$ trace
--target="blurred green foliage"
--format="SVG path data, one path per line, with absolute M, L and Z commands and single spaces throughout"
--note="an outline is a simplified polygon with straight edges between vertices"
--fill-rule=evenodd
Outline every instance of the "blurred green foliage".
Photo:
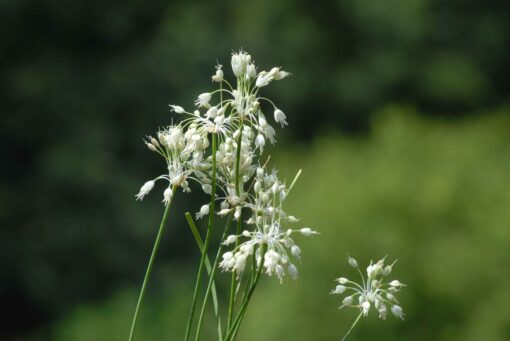
M 505 269 L 510 262 L 508 247 L 510 240 L 510 192 L 506 190 L 510 185 L 510 118 L 506 109 L 481 118 L 465 119 L 457 123 L 421 118 L 410 108 L 388 107 L 376 115 L 371 135 L 365 138 L 340 136 L 333 129 L 310 145 L 293 144 L 277 151 L 273 161 L 280 166 L 282 176 L 291 180 L 298 166 L 303 168 L 303 174 L 289 199 L 288 211 L 302 218 L 301 223 L 319 229 L 321 236 L 301 239 L 303 254 L 299 280 L 286 279 L 281 286 L 275 278 L 265 278 L 257 291 L 240 334 L 240 340 L 338 340 L 351 324 L 357 313 L 350 310 L 336 310 L 340 304 L 338 296 L 327 295 L 334 285 L 333 279 L 342 275 L 356 277 L 356 273 L 347 265 L 345 252 L 355 256 L 362 265 L 388 254 L 389 259 L 399 258 L 392 275 L 408 285 L 399 296 L 407 314 L 407 321 L 401 322 L 390 315 L 387 321 L 378 320 L 374 311 L 360 323 L 352 336 L 352 340 L 424 340 L 501 341 L 510 339 L 509 274 Z M 178 339 L 182 337 L 193 277 L 190 260 L 159 265 L 157 280 L 153 283 L 140 320 L 139 340 Z M 121 340 L 126 337 L 137 291 L 136 287 L 131 286 L 100 303 L 79 307 L 56 323 L 48 332 L 54 340 Z M 216 337 L 211 323 L 207 341 Z M 181 225 L 173 227 L 183 232 L 188 228 Z M 191 241 L 186 247 L 195 248 Z
M 413 106 L 421 115 L 452 118 L 481 115 L 509 103 L 510 2 L 466 0 L 367 0 L 311 1 L 306 0 L 206 1 L 2 0 L 0 6 L 0 152 L 2 156 L 0 171 L 0 301 L 8 314 L 0 324 L 0 339 L 17 340 L 65 315 L 79 303 L 98 304 L 121 288 L 139 282 L 161 211 L 160 198 L 153 196 L 141 205 L 133 197 L 144 180 L 160 173 L 161 163 L 145 151 L 141 138 L 171 121 L 167 104 L 174 103 L 189 107 L 197 93 L 207 90 L 216 60 L 228 67 L 230 51 L 244 47 L 262 68 L 280 65 L 293 74 L 292 78 L 267 89 L 288 116 L 291 125 L 278 137 L 289 145 L 303 143 L 302 150 L 309 150 L 311 141 L 323 135 L 323 126 L 356 135 L 360 145 L 349 150 L 334 138 L 331 143 L 347 153 L 341 167 L 357 167 L 358 152 L 366 153 L 366 162 L 376 162 L 384 156 L 374 153 L 372 161 L 363 147 L 364 138 L 375 139 L 370 134 L 372 115 L 390 102 Z M 469 166 L 448 161 L 435 174 L 435 182 L 422 195 L 423 205 L 442 207 L 435 194 L 448 195 L 441 181 L 463 181 L 456 167 L 484 167 L 487 155 L 480 151 Z M 197 255 L 187 247 L 194 242 L 183 229 L 172 229 L 166 246 L 160 254 L 160 262 L 187 262 Z M 466 219 L 493 219 L 484 213 L 499 203 L 478 201 L 460 214 Z M 423 219 L 411 200 L 401 202 L 404 214 L 395 220 L 411 219 L 413 228 Z M 417 171 L 408 177 L 425 177 L 427 155 L 411 151 Z M 433 227 L 444 243 L 450 239 L 449 216 Z M 201 205 L 202 197 L 181 196 L 176 211 Z M 395 176 L 373 173 L 371 179 L 380 186 L 399 177 Z M 380 195 L 384 189 L 362 185 L 364 195 Z M 487 147 L 476 140 L 479 134 L 473 126 L 473 153 Z M 497 170 L 487 166 L 487 182 L 496 180 Z M 445 124 L 444 135 L 462 128 Z M 342 173 L 333 162 L 326 174 Z M 182 215 L 177 215 L 171 226 L 183 225 Z M 455 259 L 467 250 L 454 249 Z M 417 180 L 403 185 L 411 191 Z M 421 230 L 414 230 L 412 237 L 420 237 Z M 454 309 L 454 301 L 443 306 Z M 495 124 L 501 135 L 506 130 Z M 504 233 L 495 226 L 493 233 Z M 317 196 L 316 206 L 324 201 Z

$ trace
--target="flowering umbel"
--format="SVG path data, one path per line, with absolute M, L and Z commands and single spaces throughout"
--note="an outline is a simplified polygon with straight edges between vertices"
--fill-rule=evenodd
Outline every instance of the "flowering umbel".
M 404 321 L 405 315 L 402 308 L 398 305 L 399 303 L 395 296 L 405 285 L 397 280 L 393 280 L 389 282 L 384 280 L 392 273 L 392 269 L 396 261 L 389 265 L 385 265 L 385 257 L 373 265 L 372 261 L 366 270 L 367 277 L 364 276 L 360 269 L 356 260 L 349 256 L 348 263 L 359 272 L 361 279 L 361 283 L 354 282 L 344 277 L 337 278 L 338 285 L 332 290 L 331 294 L 346 294 L 342 301 L 340 308 L 347 307 L 353 307 L 359 309 L 364 316 L 367 316 L 372 306 L 379 312 L 379 318 L 386 319 L 389 305 L 392 314 Z
M 168 183 L 163 192 L 163 202 L 166 207 L 141 291 L 132 326 L 130 341 L 133 334 L 138 310 L 157 249 L 167 213 L 175 196 L 176 189 L 180 188 L 185 192 L 191 191 L 191 182 L 195 182 L 209 198 L 209 203 L 201 206 L 195 217 L 201 219 L 208 215 L 208 224 L 205 238 L 201 238 L 191 215 L 187 215 L 191 221 L 190 225 L 199 245 L 203 244 L 192 306 L 185 336 L 188 341 L 194 315 L 197 294 L 211 238 L 211 231 L 215 230 L 215 216 L 227 216 L 225 227 L 209 276 L 209 281 L 202 305 L 195 340 L 199 339 L 201 323 L 208 296 L 213 289 L 213 281 L 216 269 L 232 272 L 229 308 L 229 322 L 225 338 L 219 335 L 220 339 L 235 340 L 238 328 L 245 312 L 245 307 L 263 272 L 269 276 L 275 275 L 281 282 L 286 274 L 295 279 L 298 273 L 297 264 L 301 256 L 301 248 L 294 242 L 295 235 L 310 236 L 318 233 L 308 227 L 288 228 L 299 220 L 283 211 L 283 205 L 300 173 L 300 171 L 290 186 L 278 178 L 277 170 L 268 170 L 268 157 L 263 156 L 269 144 L 276 144 L 276 132 L 272 124 L 283 127 L 288 125 L 287 116 L 273 101 L 260 95 L 261 89 L 291 75 L 277 66 L 267 71 L 259 71 L 248 53 L 242 51 L 231 54 L 231 67 L 236 83 L 230 83 L 221 65 L 217 65 L 211 80 L 219 88 L 199 94 L 194 102 L 195 107 L 190 109 L 174 104 L 170 105 L 171 110 L 182 117 L 179 123 L 170 125 L 159 130 L 155 137 L 149 136 L 145 142 L 149 150 L 159 155 L 165 160 L 166 170 L 163 174 L 146 182 L 135 197 L 140 201 L 154 188 L 157 181 L 163 180 Z M 239 284 L 246 281 L 242 287 L 247 291 L 242 296 L 242 307 L 234 318 L 232 314 Z M 231 220 L 236 222 L 235 234 L 228 235 Z M 240 276 L 246 271 L 251 271 L 251 276 Z M 223 247 L 232 249 L 225 252 Z

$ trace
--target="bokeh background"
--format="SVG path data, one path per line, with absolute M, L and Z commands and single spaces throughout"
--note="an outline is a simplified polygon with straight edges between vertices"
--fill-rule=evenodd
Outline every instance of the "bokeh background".
M 321 231 L 322 235 L 300 241 L 304 253 L 298 281 L 265 279 L 255 295 L 239 340 L 338 340 L 355 318 L 356 311 L 338 310 L 339 298 L 329 295 L 335 277 L 353 275 L 346 262 L 346 251 L 363 264 L 386 255 L 399 259 L 393 274 L 408 285 L 399 297 L 408 319 L 379 321 L 374 312 L 356 328 L 352 340 L 510 340 L 510 100 L 510 2 L 463 0 L 350 0 L 336 1 L 276 0 L 208 2 L 193 1 L 4 0 L 0 2 L 0 156 L 0 272 L 0 340 L 126 340 L 137 294 L 162 211 L 159 189 L 140 204 L 133 199 L 143 181 L 161 172 L 162 161 L 147 151 L 141 139 L 176 118 L 168 110 L 169 102 L 190 107 L 196 95 L 211 88 L 210 77 L 217 61 L 229 68 L 229 53 L 242 47 L 252 54 L 260 67 L 284 66 L 294 76 L 264 89 L 286 113 L 291 126 L 278 131 L 279 146 L 270 150 L 283 178 L 292 178 L 299 167 L 304 172 L 289 202 L 288 211 L 302 218 L 302 223 Z M 148 292 L 138 330 L 139 340 L 178 340 L 183 336 L 198 253 L 182 217 L 186 210 L 195 211 L 206 199 L 198 190 L 190 195 L 179 195 Z M 214 340 L 213 329 L 204 339 Z M 220 291 L 227 289 L 220 279 Z

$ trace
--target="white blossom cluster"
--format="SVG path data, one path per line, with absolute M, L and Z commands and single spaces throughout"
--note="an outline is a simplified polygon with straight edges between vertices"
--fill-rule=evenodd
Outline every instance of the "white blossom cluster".
M 243 272 L 250 257 L 254 255 L 257 266 L 263 266 L 266 274 L 270 276 L 275 275 L 279 278 L 281 282 L 286 272 L 293 278 L 297 278 L 298 272 L 297 268 L 291 261 L 291 255 L 295 260 L 300 260 L 301 249 L 296 245 L 291 237 L 293 233 L 297 232 L 305 236 L 310 236 L 318 233 L 306 227 L 296 230 L 281 228 L 282 223 L 293 223 L 299 220 L 293 216 L 287 216 L 282 209 L 282 205 L 288 193 L 287 187 L 277 179 L 276 170 L 269 174 L 265 172 L 263 168 L 257 168 L 254 185 L 254 193 L 245 205 L 251 211 L 251 216 L 245 223 L 255 227 L 253 231 L 246 230 L 240 235 L 229 235 L 224 243 L 227 245 L 235 243 L 240 239 L 247 239 L 231 251 L 224 253 L 220 267 L 226 270 L 234 271 L 239 275 Z
M 144 184 L 136 197 L 141 200 L 154 186 L 155 181 L 162 179 L 169 181 L 169 186 L 164 193 L 164 201 L 167 205 L 174 190 L 180 186 L 185 192 L 190 190 L 188 180 L 196 180 L 206 194 L 212 194 L 213 160 L 216 165 L 216 200 L 221 202 L 217 215 L 231 215 L 238 221 L 249 214 L 249 219 L 243 222 L 244 231 L 240 236 L 231 235 L 224 242 L 225 246 L 234 243 L 237 247 L 223 255 L 223 260 L 220 265 L 223 270 L 236 272 L 239 276 L 244 270 L 250 258 L 258 269 L 262 265 L 267 275 L 275 275 L 281 280 L 286 272 L 292 277 L 297 277 L 297 269 L 290 258 L 299 259 L 301 251 L 290 236 L 297 231 L 306 236 L 316 233 L 309 228 L 294 230 L 284 228 L 285 224 L 297 222 L 297 218 L 286 214 L 281 208 L 289 190 L 277 177 L 277 171 L 267 171 L 266 166 L 262 161 L 262 154 L 267 143 L 276 143 L 276 132 L 264 113 L 269 110 L 275 123 L 283 127 L 288 124 L 286 116 L 272 101 L 259 95 L 259 90 L 274 81 L 282 80 L 291 74 L 275 66 L 268 71 L 259 71 L 248 53 L 241 51 L 232 54 L 231 66 L 235 79 L 235 86 L 226 79 L 221 65 L 217 66 L 211 81 L 220 85 L 218 89 L 198 95 L 194 109 L 187 110 L 178 105 L 170 105 L 171 111 L 185 116 L 180 123 L 164 129 L 158 133 L 157 139 L 149 137 L 147 143 L 148 148 L 164 157 L 167 163 L 168 172 Z M 210 213 L 210 204 L 202 206 L 196 217 L 200 218 Z M 211 136 L 217 137 L 217 146 L 214 158 L 211 154 Z
M 159 154 L 165 159 L 167 166 L 167 173 L 145 183 L 136 196 L 137 200 L 142 200 L 153 188 L 157 180 L 167 180 L 169 185 L 165 190 L 163 194 L 163 201 L 166 206 L 169 202 L 173 192 L 173 188 L 181 187 L 185 191 L 190 191 L 188 179 L 192 179 L 202 183 L 207 183 L 208 179 L 203 172 L 210 168 L 210 160 L 204 159 L 204 151 L 209 147 L 209 141 L 206 134 L 194 128 L 190 128 L 184 131 L 182 125 L 172 125 L 160 130 L 157 134 L 157 139 L 149 136 L 146 142 L 147 147 L 151 150 Z
M 385 283 L 385 279 L 392 273 L 392 268 L 396 261 L 390 265 L 384 265 L 385 258 L 380 260 L 374 264 L 371 262 L 366 271 L 367 277 L 361 272 L 357 262 L 354 258 L 348 257 L 349 264 L 354 268 L 356 268 L 361 276 L 362 283 L 357 283 L 344 277 L 341 277 L 335 280 L 339 283 L 331 293 L 334 294 L 342 294 L 349 293 L 343 299 L 341 308 L 346 307 L 354 307 L 359 309 L 364 316 L 367 316 L 372 306 L 379 312 L 379 318 L 385 319 L 388 311 L 388 305 L 394 315 L 404 321 L 405 315 L 403 310 L 398 304 L 395 294 L 399 292 L 405 285 L 397 280 L 393 280 Z

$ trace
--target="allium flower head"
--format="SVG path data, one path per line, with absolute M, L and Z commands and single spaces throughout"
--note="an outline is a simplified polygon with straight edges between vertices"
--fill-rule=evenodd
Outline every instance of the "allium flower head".
M 292 235 L 296 233 L 305 236 L 311 236 L 318 233 L 307 227 L 299 229 L 284 229 L 281 225 L 298 221 L 295 217 L 289 216 L 283 211 L 282 206 L 287 196 L 289 190 L 277 177 L 276 171 L 267 174 L 264 168 L 258 168 L 255 173 L 255 177 L 253 187 L 255 194 L 248 197 L 246 203 L 242 206 L 251 210 L 251 216 L 245 223 L 254 227 L 252 231 L 246 230 L 240 235 L 229 235 L 223 244 L 228 245 L 244 240 L 232 250 L 224 254 L 220 267 L 226 271 L 236 272 L 239 276 L 245 269 L 249 259 L 254 256 L 257 267 L 263 267 L 267 275 L 271 276 L 276 275 L 281 282 L 285 274 L 297 279 L 298 272 L 297 267 L 292 263 L 292 259 L 300 261 L 301 249 L 294 242 Z
M 404 321 L 405 315 L 402 308 L 398 304 L 395 294 L 399 292 L 405 285 L 397 280 L 393 280 L 389 282 L 385 281 L 396 261 L 389 265 L 384 265 L 385 259 L 383 258 L 373 265 L 372 261 L 366 270 L 367 276 L 365 277 L 358 266 L 358 262 L 353 258 L 348 256 L 348 263 L 353 267 L 357 269 L 361 277 L 361 283 L 357 283 L 344 277 L 336 279 L 339 284 L 331 292 L 331 294 L 343 294 L 348 295 L 343 298 L 341 308 L 346 307 L 353 307 L 359 309 L 364 316 L 367 316 L 372 306 L 377 310 L 381 319 L 386 319 L 387 311 L 387 306 L 391 306 L 391 312 L 397 317 Z

